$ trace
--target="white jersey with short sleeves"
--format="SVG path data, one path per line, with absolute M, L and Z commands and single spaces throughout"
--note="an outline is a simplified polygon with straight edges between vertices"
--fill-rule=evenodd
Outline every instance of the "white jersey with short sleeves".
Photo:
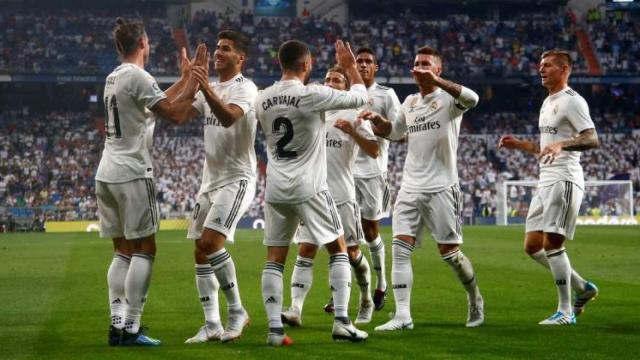
M 353 172 L 355 161 L 360 148 L 352 136 L 347 134 L 334 126 L 336 120 L 341 119 L 349 121 L 357 133 L 361 136 L 369 140 L 377 140 L 368 121 L 355 121 L 358 114 L 357 110 L 350 109 L 346 110 L 330 111 L 326 113 L 326 137 L 327 159 L 327 176 L 328 188 L 337 206 L 350 201 L 355 201 L 355 186 Z
M 568 87 L 544 99 L 541 107 L 539 120 L 540 142 L 540 150 L 552 143 L 569 139 L 576 136 L 581 132 L 587 129 L 596 128 L 590 116 L 587 102 L 574 90 Z M 584 179 L 583 172 L 580 162 L 580 151 L 562 151 L 551 164 L 540 163 L 540 175 L 539 186 L 547 186 L 559 181 L 570 181 L 584 189 Z
M 255 104 L 257 118 L 265 134 L 268 159 L 266 194 L 266 201 L 276 203 L 302 203 L 327 188 L 326 179 L 325 112 L 329 110 L 356 108 L 363 106 L 366 101 L 366 88 L 362 85 L 353 85 L 349 91 L 340 91 L 319 85 L 304 85 L 300 80 L 284 80 L 275 83 L 258 94 Z
M 236 105 L 242 109 L 245 114 L 232 125 L 226 129 L 216 117 L 201 91 L 197 94 L 193 106 L 204 118 L 204 141 L 205 155 L 202 181 L 200 193 L 208 192 L 217 188 L 242 179 L 252 179 L 256 177 L 256 156 L 254 146 L 256 131 L 255 113 L 253 106 L 258 90 L 254 83 L 240 74 L 238 74 L 231 79 L 222 83 L 214 82 L 210 84 L 214 91 L 223 103 Z
M 367 89 L 368 97 L 368 101 L 365 109 L 375 112 L 394 123 L 399 117 L 402 111 L 400 102 L 395 92 L 392 88 L 386 87 L 375 83 Z M 379 148 L 379 156 L 376 158 L 372 158 L 363 151 L 358 151 L 358 156 L 355 163 L 354 174 L 354 178 L 371 178 L 387 172 L 388 164 L 388 156 L 389 140 L 381 137 L 377 137 Z
M 96 174 L 96 180 L 108 183 L 121 183 L 143 178 L 153 178 L 153 170 L 150 152 L 155 121 L 149 110 L 166 96 L 152 76 L 143 69 L 133 63 L 123 63 L 107 76 L 104 92 L 105 114 L 105 130 L 106 136 L 105 145 Z
M 388 138 L 393 139 L 400 139 L 406 134 L 408 141 L 408 149 L 403 174 L 401 189 L 407 192 L 422 193 L 429 193 L 438 192 L 446 189 L 458 182 L 457 160 L 458 137 L 463 113 L 468 110 L 452 96 L 438 87 L 434 92 L 422 97 L 420 93 L 409 95 L 403 103 L 403 116 L 392 125 L 392 132 Z

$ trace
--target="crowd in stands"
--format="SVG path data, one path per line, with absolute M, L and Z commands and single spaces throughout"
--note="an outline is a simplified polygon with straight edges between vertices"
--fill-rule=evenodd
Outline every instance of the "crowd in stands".
M 26 110 L 6 111 L 0 115 L 0 208 L 16 217 L 30 215 L 38 218 L 69 220 L 95 219 L 97 207 L 94 192 L 94 177 L 104 141 L 100 121 L 93 120 L 87 113 L 57 112 L 35 115 Z M 460 183 L 465 196 L 465 214 L 475 217 L 495 216 L 497 206 L 496 183 L 506 180 L 535 180 L 539 174 L 536 158 L 522 153 L 495 149 L 501 133 L 473 133 L 465 129 L 460 138 L 458 154 Z M 158 124 L 154 141 L 154 169 L 157 187 L 157 200 L 162 218 L 186 217 L 194 207 L 194 199 L 200 185 L 203 157 L 202 125 L 195 119 L 191 125 L 183 128 Z M 633 179 L 636 191 L 640 190 L 640 134 L 636 131 L 616 134 L 600 132 L 601 148 L 583 153 L 582 161 L 586 180 Z M 264 147 L 264 137 L 259 130 L 256 145 L 258 164 L 257 195 L 248 215 L 254 217 L 263 217 L 266 154 Z M 389 179 L 394 197 L 402 182 L 402 169 L 406 151 L 406 143 L 392 143 L 389 153 Z M 635 212 L 640 211 L 640 191 L 635 194 Z M 479 116 L 494 121 L 487 113 Z M 523 135 L 536 141 L 537 135 Z M 512 114 L 498 114 L 495 116 L 516 116 Z
M 117 57 L 111 33 L 115 25 L 115 17 L 67 10 L 49 15 L 41 14 L 18 14 L 0 13 L 0 73 L 29 74 L 107 74 L 117 65 Z M 152 74 L 177 74 L 176 51 L 167 21 L 161 17 L 145 17 L 145 28 L 151 39 L 151 61 L 146 69 Z
M 380 66 L 379 76 L 408 76 L 415 48 L 427 44 L 440 49 L 444 56 L 447 74 L 454 78 L 487 77 L 496 78 L 523 75 L 536 75 L 540 53 L 545 49 L 562 48 L 569 50 L 575 61 L 574 74 L 587 73 L 586 62 L 579 50 L 575 33 L 577 25 L 561 12 L 551 14 L 546 11 L 533 12 L 498 20 L 473 17 L 469 14 L 449 15 L 436 18 L 429 14 L 414 13 L 408 10 L 401 14 L 380 14 L 374 17 L 358 18 L 355 14 L 345 27 L 336 22 L 310 16 L 298 18 L 256 18 L 248 11 L 234 17 L 227 13 L 198 12 L 185 24 L 192 48 L 202 41 L 214 47 L 218 31 L 225 29 L 241 30 L 252 38 L 250 58 L 245 71 L 248 76 L 278 76 L 277 48 L 284 41 L 295 37 L 307 42 L 315 55 L 317 72 L 322 73 L 333 64 L 333 44 L 337 38 L 349 39 L 355 46 L 369 46 L 375 50 Z M 68 10 L 61 10 L 47 15 L 36 13 L 22 14 L 0 13 L 0 73 L 48 73 L 105 74 L 118 64 L 111 36 L 115 17 Z M 587 29 L 605 73 L 637 73 L 640 68 L 640 47 L 636 41 L 640 36 L 640 21 L 630 13 L 613 12 L 603 16 L 587 16 Z M 154 75 L 178 75 L 176 46 L 166 17 L 145 15 L 144 19 L 151 42 L 151 56 L 147 70 Z
M 599 11 L 591 11 L 587 17 L 588 28 L 587 31 L 591 35 L 591 39 L 596 51 L 604 74 L 613 74 L 617 73 L 636 74 L 640 73 L 640 46 L 637 41 L 640 37 L 640 17 L 630 12 L 616 11 L 610 12 L 603 16 Z

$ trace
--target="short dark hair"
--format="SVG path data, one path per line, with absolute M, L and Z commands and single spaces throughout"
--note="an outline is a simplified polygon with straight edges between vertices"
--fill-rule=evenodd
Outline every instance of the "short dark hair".
M 302 70 L 302 64 L 305 57 L 306 56 L 310 55 L 310 51 L 308 47 L 304 42 L 297 40 L 290 40 L 283 43 L 280 47 L 278 51 L 278 58 L 282 69 L 285 70 L 298 71 Z
M 233 41 L 235 49 L 247 56 L 249 48 L 250 41 L 249 37 L 242 33 L 231 30 L 222 30 L 218 35 L 218 40 L 225 39 Z
M 327 72 L 335 72 L 339 73 L 344 76 L 346 84 L 346 89 L 350 89 L 350 81 L 347 75 L 345 70 L 341 67 L 339 66 L 335 66 L 328 69 Z
M 357 49 L 356 53 L 356 57 L 362 53 L 364 53 L 371 54 L 375 63 L 377 64 L 377 58 L 375 53 L 373 49 L 368 47 L 361 47 Z
M 423 46 L 419 48 L 418 47 L 417 54 L 430 55 L 434 56 L 440 59 L 441 62 L 442 60 L 442 58 L 438 50 L 429 46 Z
M 543 59 L 550 56 L 554 56 L 555 58 L 560 60 L 562 66 L 563 65 L 567 65 L 571 68 L 573 64 L 573 61 L 568 51 L 563 50 L 559 49 L 551 49 L 553 50 L 548 50 L 542 53 L 541 58 L 542 59 Z
M 116 19 L 116 26 L 112 32 L 117 52 L 122 57 L 126 57 L 138 49 L 138 40 L 142 37 L 146 36 L 146 32 L 143 23 L 139 21 L 128 21 L 120 17 Z

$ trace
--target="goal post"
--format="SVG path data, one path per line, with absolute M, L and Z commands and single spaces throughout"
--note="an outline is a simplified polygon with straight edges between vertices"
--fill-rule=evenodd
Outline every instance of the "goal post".
M 638 223 L 634 215 L 634 201 L 633 184 L 631 180 L 604 180 L 602 181 L 585 181 L 584 194 L 577 221 L 578 225 L 588 224 L 609 225 L 637 225 Z M 537 188 L 537 181 L 524 180 L 519 182 L 510 180 L 497 184 L 497 225 L 524 224 L 531 199 Z

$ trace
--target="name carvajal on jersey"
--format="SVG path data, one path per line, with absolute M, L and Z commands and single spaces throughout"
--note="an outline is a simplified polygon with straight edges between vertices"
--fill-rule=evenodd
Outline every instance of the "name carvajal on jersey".
M 281 105 L 298 108 L 299 106 L 300 98 L 294 96 L 290 96 L 285 95 L 281 96 L 276 96 L 269 98 L 265 99 L 262 103 L 262 109 L 266 111 L 268 109 L 273 106 L 277 105 Z

